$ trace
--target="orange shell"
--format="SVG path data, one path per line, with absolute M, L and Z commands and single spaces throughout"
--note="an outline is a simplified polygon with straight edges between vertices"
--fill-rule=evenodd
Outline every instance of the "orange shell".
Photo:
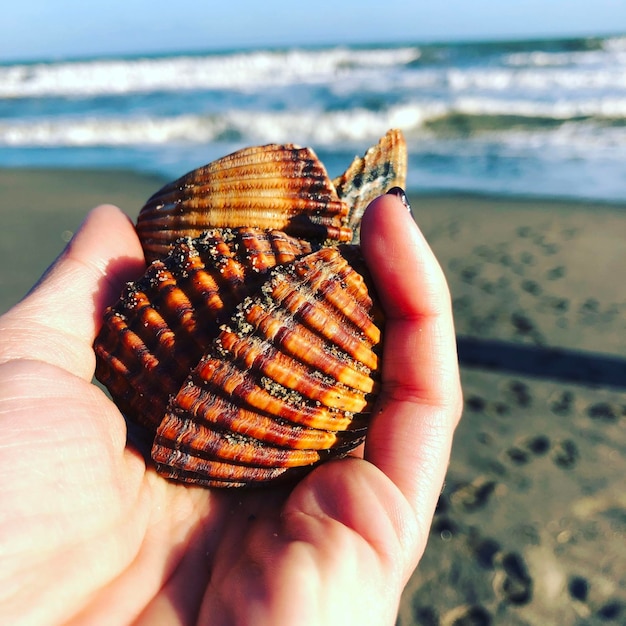
M 97 360 L 96 376 L 108 389 L 118 405 L 130 419 L 155 430 L 164 414 L 170 395 L 176 394 L 182 383 L 218 332 L 219 323 L 228 318 L 238 303 L 259 285 L 266 270 L 280 263 L 287 263 L 311 250 L 310 243 L 290 237 L 279 231 L 262 231 L 250 228 L 211 230 L 198 239 L 184 239 L 178 242 L 163 261 L 157 260 L 150 265 L 143 277 L 133 283 L 128 283 L 118 302 L 105 312 L 103 325 L 94 345 Z
M 325 248 L 289 264 L 276 267 L 257 294 L 244 300 L 180 389 L 159 426 L 152 450 L 152 456 L 160 472 L 169 477 L 207 486 L 248 486 L 303 473 L 324 459 L 345 455 L 362 441 L 372 403 L 378 389 L 379 358 L 376 350 L 381 341 L 381 319 L 372 317 L 376 311 L 364 279 L 348 262 L 347 256 L 358 266 L 354 249 Z
M 281 230 L 295 236 L 320 241 L 327 239 L 350 241 L 353 233 L 346 226 L 349 207 L 340 200 L 322 164 L 312 150 L 291 145 L 271 145 L 246 148 L 193 171 L 164 187 L 150 198 L 139 214 L 137 228 L 148 261 L 164 256 L 174 241 L 183 236 L 196 237 L 207 229 L 245 226 Z

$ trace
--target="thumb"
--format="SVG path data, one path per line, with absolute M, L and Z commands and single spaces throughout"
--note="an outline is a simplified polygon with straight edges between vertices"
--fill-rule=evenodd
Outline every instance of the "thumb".
M 93 374 L 95 361 L 91 345 L 99 328 L 104 308 L 116 299 L 123 283 L 141 272 L 144 266 L 143 254 L 133 226 L 128 217 L 115 207 L 104 204 L 90 212 L 73 238 L 40 280 L 24 299 L 0 318 L 0 363 L 15 359 L 33 359 L 59 366 L 89 381 Z
M 454 327 L 449 293 L 444 274 L 426 240 L 404 206 L 394 196 L 384 195 L 373 201 L 364 215 L 361 238 L 363 249 L 386 314 L 383 371 L 383 387 L 377 405 L 380 412 L 372 422 L 366 443 L 365 458 L 384 471 L 402 491 L 421 519 L 426 519 L 434 511 L 447 465 L 453 433 L 461 413 L 462 405 Z

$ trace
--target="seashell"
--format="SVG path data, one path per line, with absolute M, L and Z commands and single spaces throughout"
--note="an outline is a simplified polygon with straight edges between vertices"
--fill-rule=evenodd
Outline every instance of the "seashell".
M 152 449 L 152 456 L 160 473 L 169 477 L 206 486 L 248 486 L 304 473 L 325 459 L 346 454 L 363 440 L 369 412 L 378 387 L 379 359 L 376 350 L 381 341 L 381 317 L 374 318 L 375 308 L 362 275 L 355 270 L 338 248 L 325 248 L 291 263 L 276 267 L 255 296 L 244 299 L 176 395 L 158 429 Z
M 272 145 L 242 150 L 192 172 L 156 193 L 141 211 L 137 228 L 150 264 L 142 278 L 126 285 L 118 302 L 107 310 L 95 344 L 96 374 L 128 419 L 143 426 L 153 436 L 152 457 L 163 476 L 207 486 L 249 486 L 299 476 L 326 459 L 345 455 L 363 440 L 367 429 L 368 415 L 377 392 L 382 319 L 358 245 L 340 243 L 356 239 L 362 214 L 369 201 L 392 186 L 405 184 L 406 147 L 400 131 L 390 131 L 342 174 L 332 182 L 311 149 Z
M 175 394 L 186 377 L 217 333 L 220 323 L 228 318 L 234 307 L 260 283 L 266 270 L 280 263 L 287 263 L 312 250 L 308 242 L 290 237 L 279 231 L 262 231 L 250 228 L 207 231 L 200 238 L 180 240 L 165 259 L 154 261 L 138 281 L 127 284 L 118 302 L 105 312 L 102 328 L 94 344 L 96 356 L 96 377 L 104 384 L 127 417 L 154 430 L 162 418 L 170 395 Z
M 397 186 L 402 188 L 406 187 L 407 149 L 405 139 L 400 131 L 392 129 L 375 145 L 369 148 L 363 157 L 356 157 L 347 170 L 340 176 L 333 180 L 333 184 L 340 198 L 349 205 L 349 211 L 347 225 L 353 232 L 352 243 L 359 243 L 359 226 L 364 212 L 371 201 L 391 188 Z
M 332 181 L 313 150 L 289 144 L 245 148 L 192 171 L 162 188 L 149 199 L 138 215 L 137 230 L 148 262 L 165 256 L 174 242 L 181 237 L 197 237 L 207 229 L 243 226 L 281 230 L 290 235 L 318 242 L 326 241 L 345 242 L 358 240 L 358 229 L 363 211 L 370 201 L 394 185 L 404 186 L 406 163 L 406 144 L 400 131 L 391 130 L 361 158 L 357 157 L 343 175 Z

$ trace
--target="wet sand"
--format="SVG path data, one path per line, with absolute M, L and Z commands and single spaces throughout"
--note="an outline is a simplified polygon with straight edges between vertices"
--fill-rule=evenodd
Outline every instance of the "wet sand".
M 48 266 L 62 250 L 91 208 L 104 203 L 116 204 L 132 217 L 136 216 L 142 204 L 164 181 L 152 176 L 141 176 L 133 173 L 110 171 L 92 171 L 0 169 L 0 213 L 2 220 L 0 231 L 0 314 L 21 299 Z
M 466 410 L 455 441 L 449 472 L 424 558 L 404 592 L 398 623 L 403 626 L 626 624 L 626 418 L 626 322 L 626 291 L 621 274 L 626 266 L 626 207 L 581 203 L 452 196 L 411 196 L 411 203 L 417 220 L 437 254 L 450 283 L 461 356 Z M 103 202 L 115 203 L 134 218 L 144 200 L 163 182 L 153 177 L 120 172 L 89 172 L 0 170 L 0 205 L 3 218 L 0 241 L 0 313 L 20 299 L 59 252 L 91 207 Z

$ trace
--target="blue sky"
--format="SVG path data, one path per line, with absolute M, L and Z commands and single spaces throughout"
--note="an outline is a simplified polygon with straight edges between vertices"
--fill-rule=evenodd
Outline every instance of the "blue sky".
M 0 61 L 143 53 L 224 49 L 259 46 L 308 45 L 336 43 L 352 43 L 515 38 L 617 33 L 626 32 L 626 2 L 621 0 L 318 0 L 309 3 L 290 0 L 167 0 L 109 0 L 105 2 L 82 0 L 6 0 L 0 14 Z

